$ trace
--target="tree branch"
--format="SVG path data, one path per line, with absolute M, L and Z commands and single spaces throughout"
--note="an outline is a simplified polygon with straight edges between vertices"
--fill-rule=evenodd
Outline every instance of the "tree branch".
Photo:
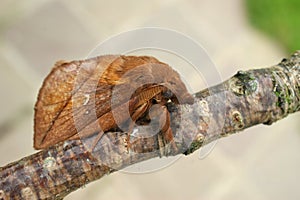
M 220 84 L 195 94 L 196 99 L 194 105 L 184 105 L 176 106 L 169 102 L 167 106 L 171 114 L 171 126 L 174 134 L 175 148 L 170 144 L 165 143 L 161 135 L 147 135 L 147 131 L 138 128 L 134 129 L 135 135 L 131 136 L 132 147 L 128 150 L 125 143 L 128 134 L 124 132 L 107 132 L 91 153 L 89 145 L 96 136 L 89 137 L 85 141 L 79 140 L 67 141 L 34 154 L 0 168 L 0 199 L 61 199 L 73 191 L 89 183 L 124 167 L 156 157 L 169 156 L 180 154 L 191 154 L 202 146 L 219 138 L 224 137 L 258 124 L 270 124 L 285 117 L 289 114 L 299 111 L 300 107 L 300 50 L 274 67 L 244 71 L 240 71 L 228 80 Z

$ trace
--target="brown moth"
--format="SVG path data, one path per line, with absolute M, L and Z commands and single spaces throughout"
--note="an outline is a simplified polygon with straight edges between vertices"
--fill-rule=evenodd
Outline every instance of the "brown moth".
M 157 103 L 163 105 L 170 100 L 176 103 L 193 103 L 193 98 L 187 90 L 178 73 L 166 64 L 159 61 L 156 58 L 148 56 L 138 56 L 106 55 L 85 60 L 68 62 L 64 61 L 57 62 L 52 70 L 44 81 L 39 93 L 35 107 L 34 130 L 34 149 L 43 149 L 63 141 L 71 139 L 77 139 L 90 136 L 94 134 L 99 134 L 97 138 L 100 139 L 104 132 L 118 128 L 116 121 L 124 123 L 128 120 L 128 116 L 123 114 L 128 111 L 134 123 L 147 112 L 152 105 Z M 167 133 L 165 136 L 169 142 L 173 138 L 167 123 L 161 131 Z M 131 88 L 136 90 L 129 96 L 124 94 Z M 144 81 L 148 84 L 141 85 Z M 114 100 L 114 106 L 112 106 L 112 100 Z M 168 112 L 165 108 L 163 112 Z M 118 120 L 115 119 L 117 113 Z M 130 131 L 132 123 L 128 129 Z

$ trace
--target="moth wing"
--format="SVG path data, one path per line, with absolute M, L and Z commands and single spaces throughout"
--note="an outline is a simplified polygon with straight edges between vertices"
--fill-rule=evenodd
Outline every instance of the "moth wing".
M 93 104 L 93 101 L 89 101 L 92 95 L 94 98 L 100 98 L 106 101 L 110 91 L 105 83 L 98 84 L 99 77 L 103 72 L 118 56 L 102 56 L 82 61 L 75 61 L 69 62 L 59 61 L 52 70 L 50 74 L 46 78 L 39 92 L 38 99 L 35 106 L 34 129 L 34 147 L 37 149 L 42 149 L 67 139 L 73 136 L 77 133 L 77 128 L 84 127 L 87 122 L 92 120 L 90 115 L 84 116 L 82 115 L 87 112 Z M 103 92 L 95 92 L 96 88 Z M 83 122 L 79 120 L 83 118 Z M 76 122 L 80 124 L 75 124 Z

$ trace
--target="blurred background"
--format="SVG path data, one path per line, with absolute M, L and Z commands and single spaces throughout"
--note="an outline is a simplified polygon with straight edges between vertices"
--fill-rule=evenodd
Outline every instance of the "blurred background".
M 300 47 L 299 20 L 300 1 L 295 0 L 166 0 L 140 1 L 136 0 L 120 1 L 115 0 L 107 1 L 88 0 L 84 1 L 29 0 L 25 1 L 9 0 L 1 0 L 0 7 L 0 111 L 0 167 L 35 152 L 33 148 L 33 109 L 37 94 L 43 80 L 57 60 L 66 60 L 83 59 L 100 42 L 113 35 L 139 27 L 151 26 L 173 29 L 193 38 L 206 49 L 223 79 L 227 79 L 238 70 L 274 65 Z M 299 199 L 300 195 L 298 179 L 300 178 L 300 149 L 299 114 L 295 114 L 270 126 L 259 125 L 236 135 L 220 140 L 210 154 L 204 159 L 199 159 L 199 153 L 181 158 L 170 166 L 155 172 L 137 175 L 121 172 L 114 173 L 71 194 L 66 199 L 189 199 L 226 199 Z

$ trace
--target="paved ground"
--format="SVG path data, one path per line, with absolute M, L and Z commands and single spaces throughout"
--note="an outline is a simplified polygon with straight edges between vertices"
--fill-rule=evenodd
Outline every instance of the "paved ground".
M 149 26 L 158 26 L 173 29 L 189 35 L 204 46 L 215 63 L 223 79 L 230 77 L 239 69 L 249 69 L 254 66 L 265 66 L 277 63 L 285 55 L 278 45 L 248 25 L 242 1 L 238 0 L 223 1 L 219 0 L 171 0 L 163 1 L 155 0 L 150 3 L 135 0 L 123 1 L 112 0 L 108 2 L 88 0 L 83 2 L 78 0 L 70 1 L 31 0 L 21 2 L 14 0 L 2 0 L 0 8 L 0 89 L 1 93 L 0 104 L 1 111 L 0 120 L 0 166 L 34 152 L 32 145 L 33 108 L 36 96 L 42 80 L 56 60 L 63 59 L 69 60 L 83 58 L 101 41 L 112 35 L 138 27 Z M 115 173 L 99 181 L 92 183 L 72 194 L 67 199 L 184 199 L 259 199 L 300 199 L 300 193 L 298 187 L 300 157 L 298 153 L 300 148 L 299 115 L 295 114 L 269 127 L 263 126 L 258 126 L 231 137 L 219 141 L 213 151 L 204 159 L 200 160 L 197 153 L 187 157 L 183 157 L 170 166 L 152 173 L 137 175 L 125 173 Z

